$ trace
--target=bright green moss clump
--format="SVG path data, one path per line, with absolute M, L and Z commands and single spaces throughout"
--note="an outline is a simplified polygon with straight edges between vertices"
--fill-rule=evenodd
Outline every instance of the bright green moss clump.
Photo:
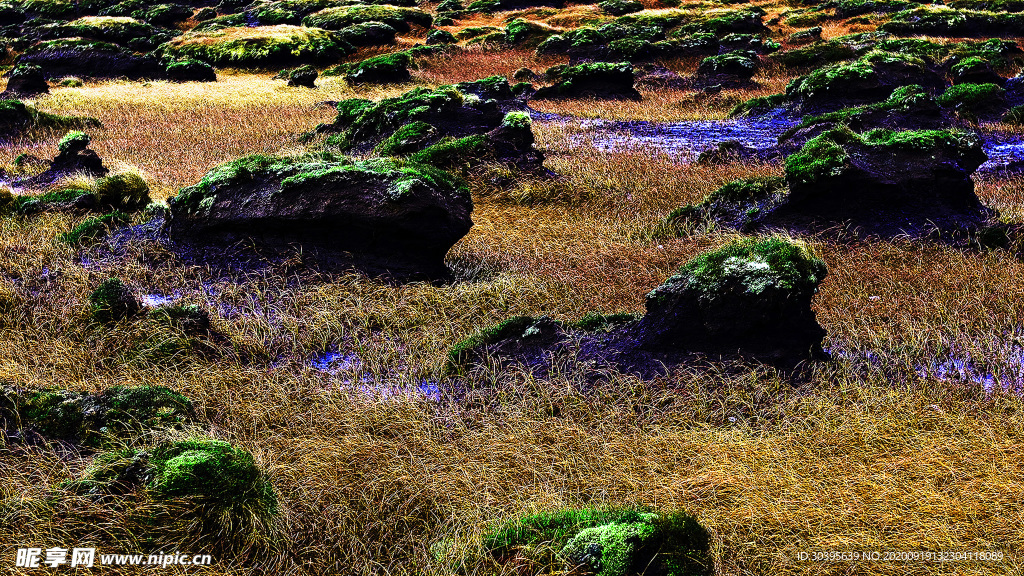
M 936 99 L 939 104 L 944 107 L 960 108 L 971 110 L 983 107 L 999 101 L 1005 92 L 1001 87 L 995 84 L 974 84 L 966 83 L 951 86 L 941 95 Z
M 626 576 L 651 572 L 668 576 L 701 576 L 713 573 L 708 532 L 686 513 L 676 512 L 662 514 L 643 508 L 620 509 L 585 509 L 536 514 L 509 523 L 483 536 L 483 549 L 491 556 L 499 560 L 508 559 L 515 555 L 523 555 L 540 566 L 547 568 L 563 568 L 574 573 L 585 573 L 597 576 Z
M 380 156 L 399 156 L 411 153 L 424 148 L 427 142 L 435 138 L 438 132 L 434 126 L 422 121 L 415 121 L 401 127 L 385 139 L 374 149 L 374 153 Z
M 107 324 L 128 319 L 140 312 L 141 306 L 131 289 L 118 278 L 110 278 L 99 285 L 89 297 L 90 313 L 93 320 L 100 323 Z
M 73 245 L 89 243 L 94 241 L 106 235 L 109 230 L 113 227 L 127 224 L 128 218 L 125 213 L 117 211 L 107 214 L 88 218 L 78 225 L 71 231 L 66 233 L 61 236 L 62 241 Z
M 515 316 L 493 326 L 480 330 L 458 343 L 450 349 L 447 356 L 448 362 L 447 366 L 449 370 L 456 369 L 467 361 L 469 352 L 478 347 L 495 343 L 524 333 L 530 327 L 537 322 L 539 318 L 528 316 Z
M 680 272 L 691 277 L 691 284 L 708 293 L 719 293 L 723 285 L 738 277 L 748 292 L 757 294 L 770 287 L 787 291 L 813 291 L 827 273 L 826 264 L 816 257 L 804 242 L 774 236 L 762 239 L 748 238 L 736 241 L 716 250 L 698 256 L 683 266 Z
M 741 202 L 756 201 L 773 196 L 780 190 L 785 188 L 785 179 L 780 177 L 754 177 L 732 181 L 724 185 L 710 195 L 705 202 L 707 203 L 719 201 L 732 202 Z
M 814 182 L 827 177 L 838 175 L 843 170 L 849 157 L 845 149 L 837 140 L 844 142 L 853 134 L 846 130 L 830 130 L 810 140 L 797 152 L 786 158 L 785 165 L 786 175 L 791 181 L 807 183 Z
M 224 441 L 201 439 L 163 444 L 152 451 L 150 462 L 156 472 L 151 485 L 155 493 L 163 497 L 194 497 L 237 511 L 251 511 L 262 516 L 275 515 L 278 510 L 277 496 L 272 486 L 256 465 L 251 454 Z

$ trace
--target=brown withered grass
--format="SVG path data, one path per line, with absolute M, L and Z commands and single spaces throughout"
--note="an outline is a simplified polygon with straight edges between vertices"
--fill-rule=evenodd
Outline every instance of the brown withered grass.
M 477 329 L 521 313 L 574 321 L 592 310 L 641 312 L 644 295 L 691 258 L 734 237 L 711 229 L 668 240 L 651 233 L 665 214 L 739 176 L 780 174 L 776 163 L 702 167 L 642 150 L 604 154 L 585 144 L 586 133 L 572 122 L 535 123 L 536 136 L 557 179 L 520 181 L 502 189 L 475 181 L 474 228 L 448 255 L 460 279 L 445 283 L 393 283 L 355 273 L 326 275 L 286 263 L 245 278 L 224 277 L 141 242 L 115 258 L 93 249 L 88 263 L 56 238 L 80 220 L 66 215 L 0 219 L 0 381 L 98 391 L 116 385 L 167 385 L 194 399 L 199 415 L 192 431 L 229 440 L 252 452 L 274 481 L 284 512 L 269 549 L 253 557 L 220 557 L 208 574 L 452 574 L 445 547 L 467 545 L 495 523 L 526 513 L 572 506 L 641 504 L 690 510 L 711 533 L 717 575 L 1014 574 L 1024 572 L 1024 421 L 1019 393 L 985 390 L 969 377 L 939 378 L 934 367 L 955 354 L 1004 379 L 1019 374 L 1024 263 L 1001 252 L 975 253 L 903 240 L 854 244 L 811 243 L 830 268 L 814 304 L 834 357 L 797 383 L 769 370 L 746 367 L 685 368 L 649 383 L 611 372 L 605 384 L 587 386 L 570 358 L 550 380 L 484 366 L 471 374 L 472 392 L 435 401 L 400 392 L 387 395 L 359 388 L 363 381 L 398 391 L 440 376 L 446 349 Z M 102 83 L 61 90 L 36 102 L 44 110 L 97 116 L 106 127 L 93 133 L 101 157 L 137 167 L 165 198 L 221 162 L 248 153 L 295 150 L 296 135 L 333 116 L 316 102 L 355 96 L 380 98 L 409 88 L 356 92 L 339 80 L 322 80 L 318 91 L 289 88 L 265 75 L 223 73 L 216 85 Z M 26 446 L 0 443 L 0 533 L 2 570 L 14 573 L 11 555 L 16 547 L 98 545 L 106 552 L 151 553 L 139 515 L 62 491 L 60 483 L 78 476 L 93 458 L 58 446 Z M 118 275 L 140 293 L 173 293 L 208 310 L 224 340 L 215 354 L 155 363 L 132 355 L 131 342 L 151 327 L 130 323 L 104 332 L 85 322 L 85 301 L 96 283 Z M 729 101 L 687 105 L 687 94 L 664 92 L 638 104 L 562 103 L 548 111 L 626 119 L 721 118 Z M 801 562 L 802 551 L 1002 550 L 1002 562 Z M 481 51 L 430 62 L 416 74 L 421 86 L 512 73 L 527 57 Z M 1014 222 L 1024 213 L 1020 181 L 996 176 L 980 180 L 979 195 Z M 329 348 L 359 356 L 359 364 L 331 375 L 309 368 L 310 357 Z M 3 149 L 5 161 L 24 150 L 51 155 L 59 133 L 33 147 L 20 142 Z M 207 544 L 181 540 L 182 553 Z M 771 91 L 786 80 L 763 78 Z

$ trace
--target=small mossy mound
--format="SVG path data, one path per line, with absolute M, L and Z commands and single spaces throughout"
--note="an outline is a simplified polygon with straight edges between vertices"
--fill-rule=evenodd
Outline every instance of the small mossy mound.
M 425 39 L 425 45 L 443 45 L 456 44 L 458 41 L 454 34 L 446 30 L 436 29 L 432 29 L 428 33 Z
M 996 84 L 976 84 L 966 83 L 951 86 L 936 99 L 939 105 L 945 107 L 976 114 L 990 112 L 997 114 L 1006 109 L 1005 90 Z
M 516 316 L 505 320 L 495 325 L 480 330 L 450 348 L 447 355 L 446 371 L 457 372 L 471 360 L 477 357 L 480 348 L 519 336 L 527 336 L 529 329 L 537 324 L 542 319 L 530 316 Z
M 214 168 L 196 185 L 182 189 L 171 201 L 167 228 L 173 240 L 204 244 L 247 238 L 272 246 L 298 243 L 331 259 L 345 253 L 392 271 L 431 274 L 444 270 L 443 257 L 450 247 L 469 231 L 472 200 L 463 181 L 433 166 L 391 158 L 376 158 L 360 161 L 327 153 L 294 157 L 248 156 Z
M 282 74 L 287 80 L 287 85 L 297 87 L 315 88 L 315 82 L 319 75 L 318 70 L 312 66 L 308 65 L 304 65 L 299 67 L 282 72 Z
M 849 60 L 854 58 L 859 54 L 855 48 L 838 40 L 831 39 L 829 40 L 820 40 L 808 45 L 798 48 L 777 52 L 771 55 L 770 60 L 788 67 L 797 68 L 819 66 Z
M 87 218 L 70 231 L 64 234 L 60 238 L 63 242 L 74 245 L 92 243 L 106 236 L 111 229 L 123 226 L 128 223 L 128 215 L 118 210 L 108 214 Z
M 174 427 L 193 419 L 194 411 L 191 401 L 181 394 L 162 386 L 121 387 L 117 386 L 96 395 L 81 392 L 53 389 L 31 391 L 6 389 L 5 394 L 14 400 L 15 413 L 7 428 L 28 429 L 51 438 L 91 447 L 101 446 L 110 438 L 121 438 L 139 433 L 147 429 Z
M 575 66 L 558 66 L 549 68 L 544 75 L 555 82 L 551 86 L 544 86 L 536 92 L 532 99 L 557 99 L 591 97 L 605 99 L 623 99 L 640 100 L 641 96 L 634 87 L 635 80 L 633 66 L 627 62 L 613 63 L 595 62 L 597 63 L 586 63 Z
M 304 26 L 320 28 L 328 30 L 339 30 L 353 25 L 371 22 L 381 22 L 400 32 L 409 32 L 412 24 L 429 29 L 433 23 L 433 16 L 419 9 L 384 5 L 356 5 L 354 6 L 341 6 L 330 8 L 311 14 L 301 21 Z
M 752 52 L 740 50 L 736 50 L 726 53 L 707 57 L 700 64 L 697 71 L 697 76 L 714 76 L 723 75 L 746 79 L 751 78 L 760 66 L 760 62 L 756 55 Z
M 2 97 L 7 98 L 27 97 L 42 94 L 49 93 L 49 88 L 45 76 L 41 67 L 31 64 L 19 64 L 12 69 L 8 75 L 8 81 Z
M 187 59 L 173 61 L 167 64 L 165 69 L 168 79 L 177 82 L 186 82 L 190 81 L 211 82 L 217 80 L 216 73 L 213 67 L 209 64 L 199 60 Z
M 379 22 L 366 22 L 346 27 L 338 31 L 338 36 L 344 41 L 356 47 L 369 46 L 380 46 L 396 44 L 396 38 L 397 30 L 393 27 L 387 24 Z M 428 34 L 428 40 L 427 44 L 430 44 Z
M 713 565 L 710 553 L 708 532 L 691 516 L 682 512 L 658 513 L 646 508 L 627 508 L 623 509 L 580 509 L 536 514 L 509 523 L 483 536 L 482 546 L 486 554 L 497 560 L 506 562 L 516 558 L 521 567 L 524 561 L 533 569 L 563 568 L 573 573 L 584 573 L 599 576 L 630 576 L 636 574 L 656 573 L 668 576 L 699 576 L 713 574 Z
M 109 324 L 129 319 L 141 312 L 141 305 L 134 292 L 118 278 L 111 278 L 101 283 L 89 296 L 90 317 L 93 321 L 103 324 Z
M 95 183 L 93 188 L 98 202 L 101 206 L 118 209 L 127 212 L 137 211 L 149 205 L 152 201 L 148 184 L 137 172 L 125 172 L 99 178 Z
M 91 137 L 86 133 L 79 131 L 72 131 L 65 134 L 58 143 L 57 148 L 60 154 L 69 155 L 73 155 L 85 150 L 91 142 Z
M 196 539 L 211 543 L 203 549 L 228 555 L 247 552 L 275 533 L 280 507 L 275 489 L 266 474 L 258 467 L 252 454 L 225 441 L 203 438 L 193 438 L 179 441 L 166 441 L 144 449 L 127 449 L 100 453 L 80 479 L 64 485 L 67 490 L 90 496 L 102 503 L 108 495 L 132 498 L 149 512 L 145 519 L 146 537 L 154 539 Z
M 412 60 L 410 56 L 403 52 L 398 52 L 369 58 L 353 64 L 344 64 L 334 68 L 329 75 L 343 74 L 346 81 L 350 83 L 372 83 L 379 84 L 407 82 L 412 78 L 408 68 Z
M 389 136 L 374 148 L 374 154 L 381 156 L 402 156 L 424 149 L 430 141 L 435 141 L 438 131 L 434 126 L 422 121 L 414 121 L 401 127 Z
M 5 139 L 39 130 L 52 129 L 72 129 L 95 128 L 101 126 L 100 122 L 94 118 L 89 117 L 67 116 L 54 114 L 42 111 L 33 106 L 24 103 L 18 100 L 0 100 L 0 139 Z
M 301 63 L 324 63 L 335 61 L 353 52 L 354 48 L 337 33 L 326 30 L 288 25 L 278 25 L 250 28 L 245 27 L 187 33 L 161 46 L 160 53 L 169 58 L 202 60 L 215 66 L 249 68 L 270 68 Z
M 1024 125 L 1024 106 L 1016 106 L 1007 111 L 1003 116 L 1000 121 L 1007 124 L 1020 125 Z

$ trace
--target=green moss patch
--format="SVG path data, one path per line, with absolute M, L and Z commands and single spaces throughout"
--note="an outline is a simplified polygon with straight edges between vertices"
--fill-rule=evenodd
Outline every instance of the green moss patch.
M 623 509 L 580 509 L 535 514 L 506 524 L 484 535 L 481 543 L 485 553 L 500 561 L 519 556 L 541 570 L 560 569 L 600 576 L 625 576 L 653 571 L 668 576 L 699 576 L 713 573 L 707 531 L 688 514 L 681 512 L 658 513 L 646 508 L 627 508 Z
M 708 294 L 720 293 L 724 285 L 738 279 L 749 293 L 757 294 L 769 288 L 787 291 L 813 292 L 828 272 L 823 261 L 817 258 L 805 243 L 786 238 L 774 236 L 760 239 L 748 238 L 733 242 L 713 251 L 702 254 L 688 262 L 680 269 L 680 273 L 689 277 L 691 285 Z M 651 295 L 657 298 L 656 289 Z
M 133 291 L 118 278 L 111 278 L 101 283 L 89 296 L 89 304 L 90 316 L 94 321 L 104 324 L 108 324 L 129 319 L 141 311 L 141 306 Z
M 160 50 L 163 55 L 176 59 L 196 59 L 221 67 L 262 68 L 274 68 L 285 64 L 330 62 L 352 53 L 354 48 L 333 31 L 285 25 L 250 28 L 230 28 L 212 31 L 190 32 L 163 45 Z

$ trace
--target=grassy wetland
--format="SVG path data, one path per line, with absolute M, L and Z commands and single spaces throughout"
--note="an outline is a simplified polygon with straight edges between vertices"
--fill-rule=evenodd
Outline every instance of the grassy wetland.
M 0 570 L 12 574 L 44 572 L 17 564 L 19 548 L 95 547 L 98 554 L 211 554 L 212 566 L 168 566 L 169 573 L 418 575 L 649 574 L 1016 574 L 1024 572 L 1024 301 L 1024 171 L 1017 106 L 1024 104 L 1024 88 L 1013 82 L 1024 62 L 1018 4 L 950 1 L 947 7 L 898 1 L 610 2 L 582 5 L 442 1 L 391 7 L 311 0 L 177 5 L 29 0 L 4 4 L 6 71 L 38 64 L 49 91 L 3 95 L 35 110 L 31 121 L 0 121 Z M 811 304 L 826 355 L 802 358 L 796 369 L 734 353 L 705 353 L 645 374 L 592 360 L 585 346 L 560 348 L 542 369 L 489 354 L 453 371 L 450 349 L 512 317 L 546 317 L 568 327 L 597 312 L 644 314 L 649 293 L 696 259 L 747 239 L 791 241 L 828 267 Z M 248 185 L 264 206 L 295 190 L 318 190 L 340 182 L 405 198 L 427 188 L 470 202 L 472 224 L 443 255 L 445 274 L 410 276 L 327 265 L 303 235 L 265 247 L 242 234 L 216 240 L 213 259 L 181 246 L 193 214 L 182 207 L 187 195 L 205 193 L 203 208 Z M 875 127 L 896 132 L 954 130 L 949 158 L 1008 149 L 1004 164 L 913 181 L 972 185 L 985 221 L 964 233 L 857 234 L 858 221 L 812 230 L 772 224 L 769 204 L 737 208 L 750 227 L 670 217 L 679 207 L 696 206 L 736 179 L 787 179 L 790 189 L 899 181 L 905 153 L 909 172 L 933 169 L 915 136 L 863 136 Z M 707 121 L 742 127 L 760 122 L 741 105 L 765 97 L 788 116 L 771 139 L 811 116 L 893 101 L 893 89 L 914 84 L 942 103 L 911 119 L 861 110 L 794 144 L 698 161 L 697 154 L 718 144 L 689 134 L 672 146 L 629 141 L 637 130 L 666 125 L 699 132 Z M 415 112 L 441 132 L 421 148 L 381 163 L 382 141 L 405 124 L 395 100 L 421 98 L 435 108 L 456 84 L 455 112 Z M 533 84 L 496 100 L 522 103 L 542 164 L 506 154 L 519 109 L 497 113 L 465 83 L 492 77 Z M 815 561 L 815 552 L 998 552 L 998 559 Z M 575 65 L 627 61 L 639 96 L 608 94 Z M 399 51 L 411 55 L 399 81 L 359 82 L 358 62 Z M 844 166 L 798 183 L 792 157 L 813 149 Z M 705 58 L 737 50 L 756 64 L 751 72 L 708 73 Z M 98 53 L 114 72 L 65 73 L 62 57 Z M 217 81 L 179 81 L 168 62 L 193 62 L 198 75 L 212 65 Z M 108 172 L 58 171 L 62 154 L 86 165 L 90 149 Z M 313 90 L 277 73 L 306 64 L 318 71 Z M 111 44 L 60 51 L 44 45 L 67 37 Z M 941 99 L 949 84 L 978 85 L 999 85 Z M 154 568 L 98 565 L 96 572 L 134 574 Z M 533 89 L 555 86 L 555 98 L 532 98 Z M 870 161 L 880 141 L 898 151 Z M 421 188 L 394 188 L 399 171 Z M 246 171 L 222 166 L 250 156 Z M 280 226 L 271 216 L 248 226 Z

